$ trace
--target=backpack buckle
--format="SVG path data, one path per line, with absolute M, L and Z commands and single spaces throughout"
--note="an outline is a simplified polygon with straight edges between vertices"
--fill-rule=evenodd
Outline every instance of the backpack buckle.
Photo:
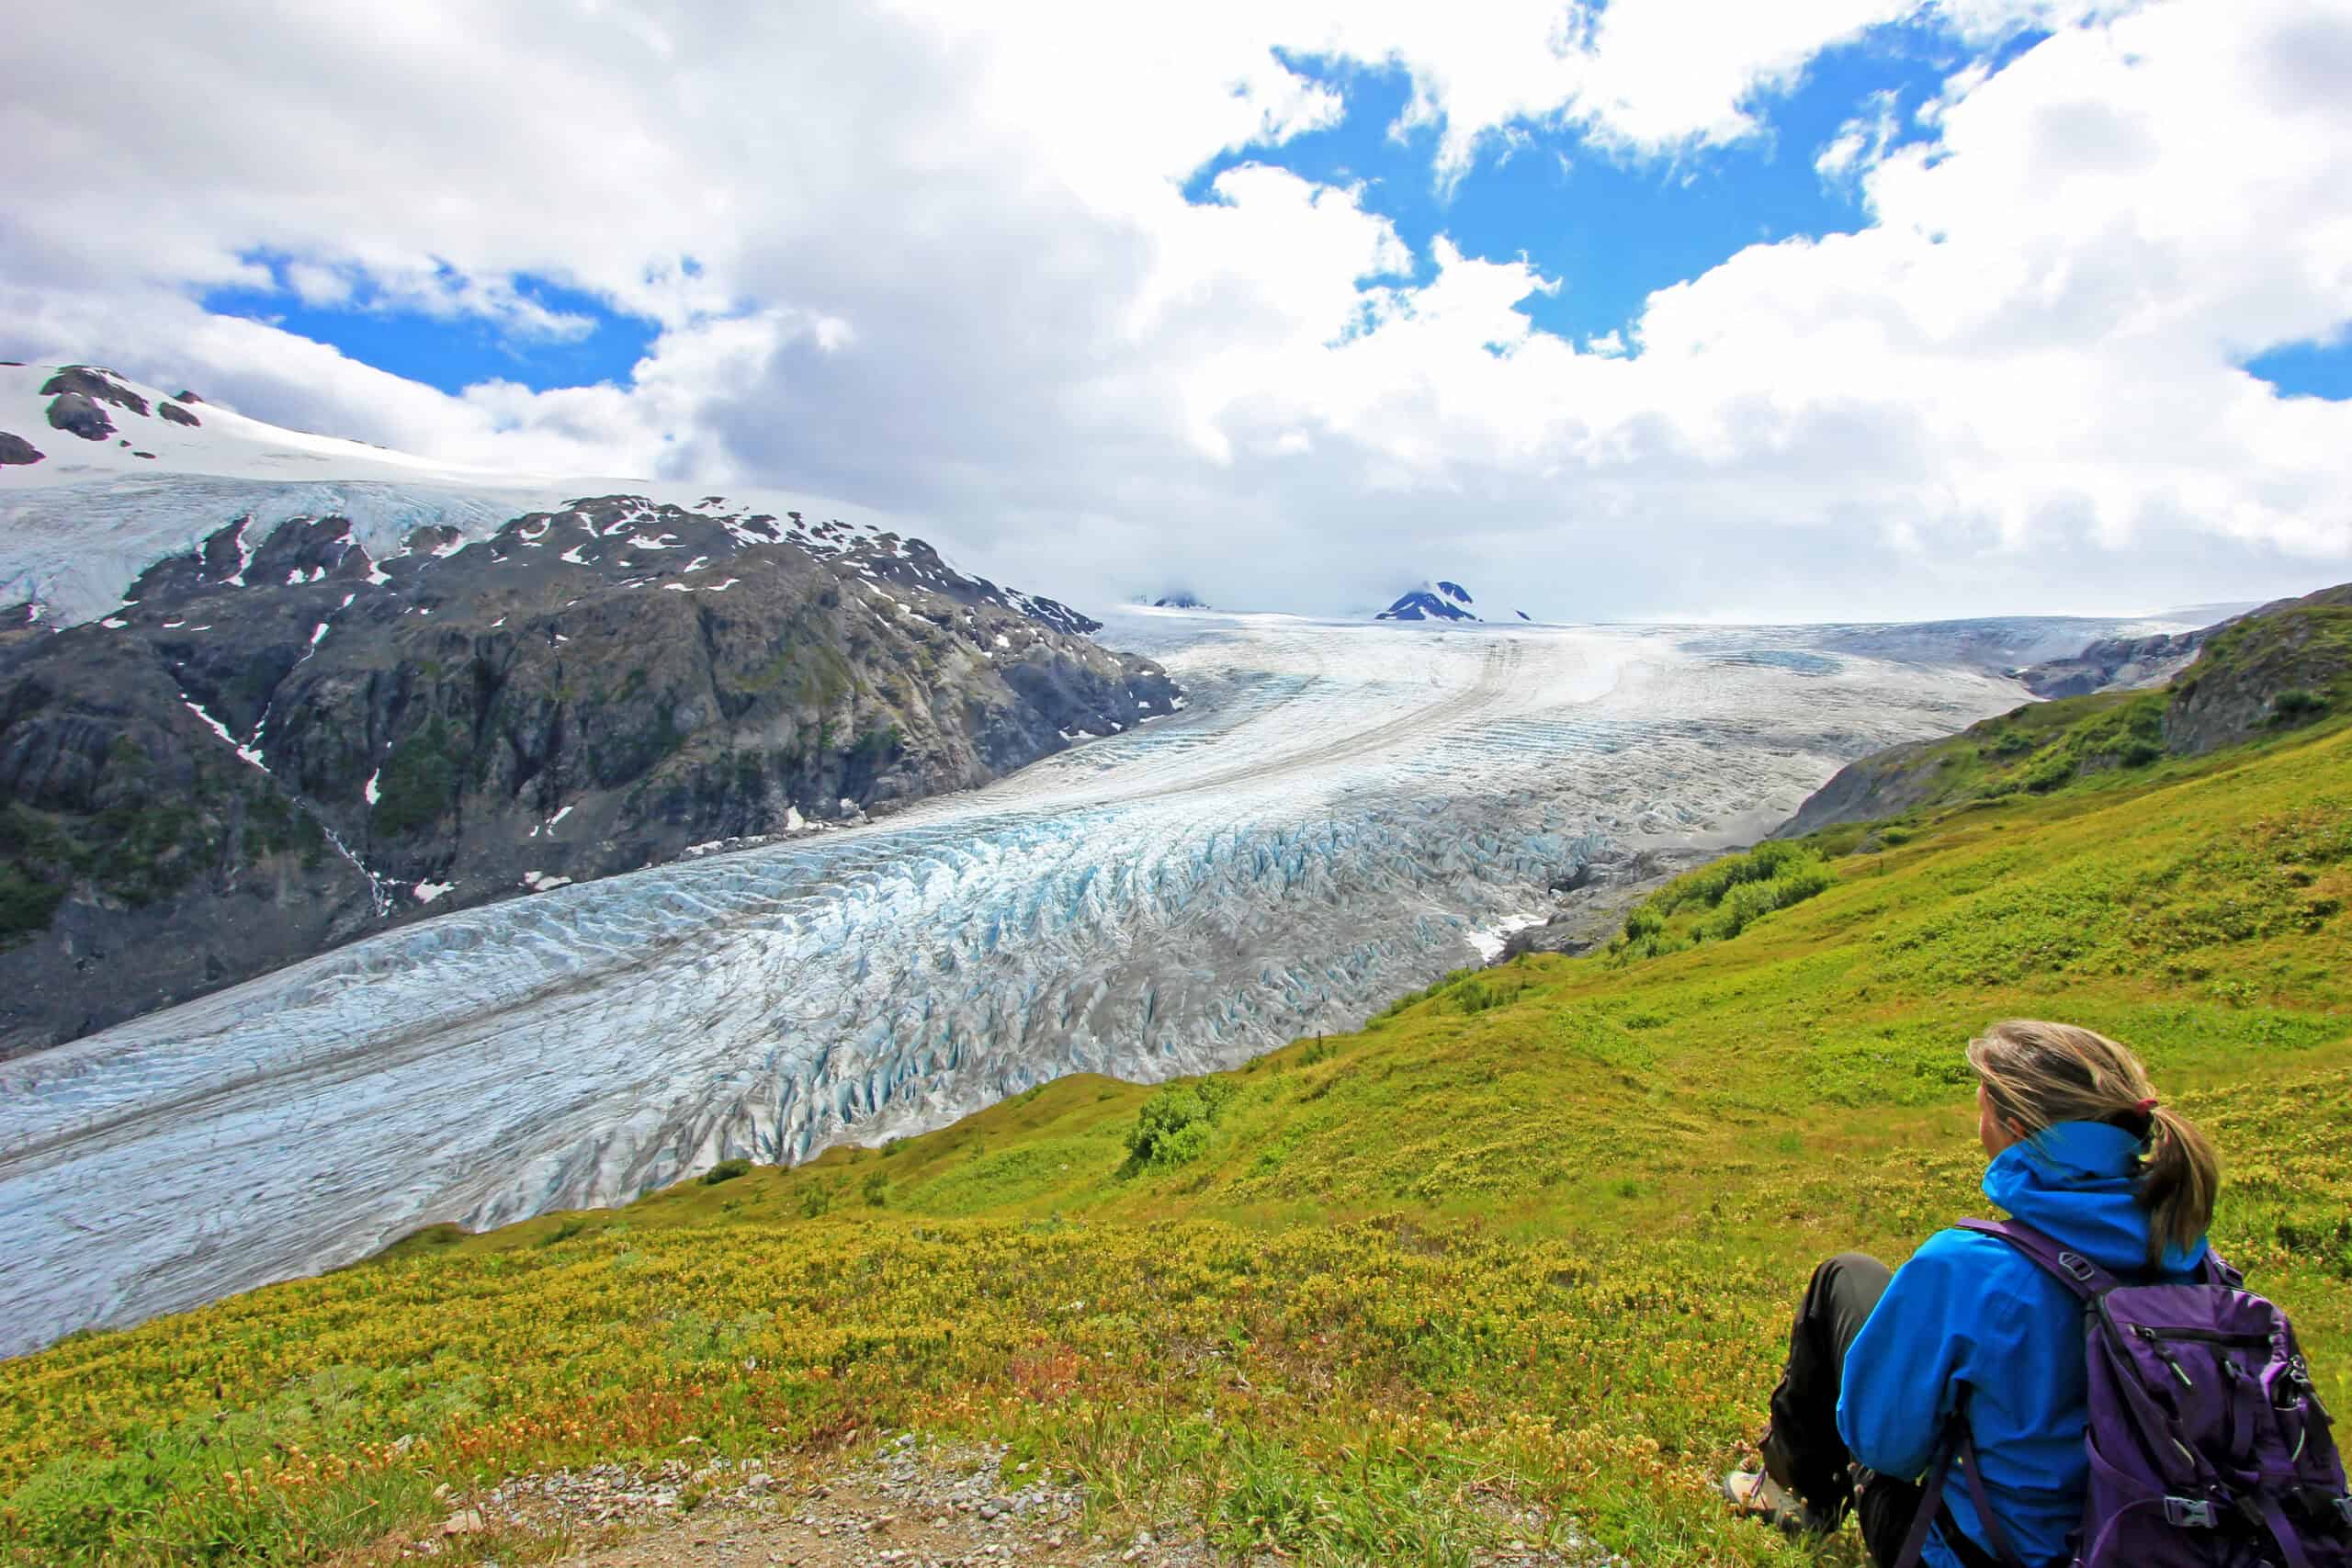
M 2062 1251 L 2058 1258 L 2059 1265 L 2077 1280 L 2086 1283 L 2091 1282 L 2097 1271 L 2096 1266 L 2076 1253 L 2070 1251 Z
M 2210 1500 L 2166 1496 L 2164 1505 L 2167 1523 L 2176 1528 L 2217 1529 L 2218 1525 L 2213 1505 Z

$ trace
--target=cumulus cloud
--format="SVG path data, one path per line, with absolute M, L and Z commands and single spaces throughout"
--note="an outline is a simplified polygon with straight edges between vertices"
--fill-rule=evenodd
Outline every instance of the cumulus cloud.
M 967 542 L 993 573 L 1095 600 L 1181 578 L 1215 603 L 1343 610 L 1426 570 L 1511 588 L 1531 614 L 1810 615 L 2109 607 L 2282 592 L 2352 566 L 2352 414 L 2344 404 L 2284 397 L 2235 367 L 2264 348 L 2337 333 L 2352 315 L 2352 112 L 2340 91 L 2352 9 L 2273 0 L 2107 6 L 2011 0 L 1611 4 L 1078 6 L 817 5 L 722 17 L 687 4 L 414 4 L 386 9 L 127 7 L 141 49 L 101 52 L 66 13 L 26 17 L 0 133 L 19 153 L 0 200 L 0 304 L 15 354 L 95 358 L 291 423 L 519 469 L 754 482 L 856 499 Z M 1916 118 L 1934 140 L 1896 145 L 1894 102 L 1864 103 L 1816 166 L 1860 189 L 1874 221 L 1860 233 L 1758 245 L 1655 295 L 1632 330 L 1576 345 L 1534 328 L 1525 302 L 1576 280 L 1435 245 L 1417 257 L 1360 192 L 1273 167 L 1282 142 L 1335 121 L 1346 104 L 1311 59 L 1397 67 L 1414 83 L 1408 118 L 1441 129 L 1435 182 L 1532 129 L 1636 160 L 1759 135 L 1770 101 L 1826 49 L 1923 14 L 1979 46 L 2030 25 L 2056 30 L 1999 68 L 1962 66 Z M 582 330 L 517 285 L 548 278 L 659 326 L 629 384 L 537 391 L 498 381 L 447 395 L 195 300 L 224 285 L 473 317 L 521 336 Z M 1196 201 L 1183 186 L 1213 155 L 1257 149 Z

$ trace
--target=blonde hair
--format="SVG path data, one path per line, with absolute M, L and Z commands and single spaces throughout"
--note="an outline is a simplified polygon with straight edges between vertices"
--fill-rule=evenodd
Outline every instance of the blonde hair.
M 2110 1123 L 2141 1137 L 2145 1146 L 2133 1169 L 2135 1197 L 2150 1215 L 2149 1262 L 2158 1264 L 2168 1247 L 2190 1249 L 2209 1228 L 2221 1176 L 2213 1147 L 2192 1122 L 2159 1103 L 2143 1065 L 2129 1048 L 2091 1030 L 2044 1021 L 2015 1020 L 1996 1023 L 1967 1044 L 1966 1058 L 1987 1092 L 1996 1114 L 2035 1138 L 2058 1122 L 2081 1121 Z

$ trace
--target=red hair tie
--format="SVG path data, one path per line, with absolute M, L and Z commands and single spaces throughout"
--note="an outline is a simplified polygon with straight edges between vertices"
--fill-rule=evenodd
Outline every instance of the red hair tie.
M 2136 1110 L 2141 1113 L 2144 1114 L 2152 1112 L 2158 1107 L 2159 1101 L 2155 1097 L 2150 1097 L 2137 1102 Z

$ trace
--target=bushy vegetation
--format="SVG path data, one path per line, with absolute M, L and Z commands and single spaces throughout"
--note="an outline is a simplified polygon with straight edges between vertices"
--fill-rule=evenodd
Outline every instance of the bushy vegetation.
M 741 1178 L 751 1171 L 752 1163 L 748 1158 L 736 1157 L 720 1161 L 703 1175 L 700 1179 L 705 1186 L 717 1185 Z
M 196 791 L 147 805 L 114 805 L 84 814 L 41 811 L 0 793 L 0 949 L 46 930 L 63 899 L 78 886 L 101 898 L 137 908 L 171 897 L 196 876 L 222 863 L 228 838 L 223 820 L 226 795 L 206 794 L 201 775 Z M 248 795 L 247 807 L 278 798 L 264 789 Z M 254 843 L 246 844 L 246 859 L 262 852 Z M 108 765 L 121 766 L 119 747 Z M 290 823 L 288 838 L 299 836 Z
M 447 722 L 435 716 L 424 728 L 400 741 L 387 757 L 377 778 L 379 794 L 368 818 L 372 833 L 384 837 L 396 837 L 438 821 L 455 804 L 460 772 Z
M 1162 1089 L 1143 1104 L 1126 1135 L 1127 1174 L 1189 1163 L 1207 1151 L 1213 1129 L 1234 1093 L 1234 1086 L 1227 1079 L 1210 1078 Z
M 1194 1521 L 1223 1549 L 1311 1562 L 1457 1562 L 1510 1537 L 1654 1565 L 1859 1562 L 1850 1534 L 1818 1548 L 1726 1518 L 1711 1485 L 1759 1427 L 1793 1305 L 1817 1257 L 1850 1247 L 1898 1260 L 1929 1230 L 1983 1207 L 1962 1041 L 1992 1018 L 2057 1015 L 2117 1033 L 2149 1055 L 2166 1100 L 2206 1125 L 2227 1160 L 2217 1243 L 2294 1316 L 2325 1400 L 2352 1405 L 2352 727 L 2333 718 L 2234 754 L 2101 773 L 1913 821 L 1907 840 L 1861 827 L 1813 842 L 1845 874 L 1739 933 L 1632 963 L 1543 955 L 1453 977 L 1358 1033 L 1292 1044 L 1241 1071 L 1155 1089 L 1076 1076 L 882 1153 L 859 1150 L 469 1237 L 440 1228 L 371 1263 L 0 1364 L 0 1560 L 24 1563 L 310 1562 L 404 1529 L 429 1532 L 471 1493 L 523 1470 L 700 1451 L 829 1462 L 849 1434 L 910 1427 L 1009 1442 L 1007 1463 L 1084 1475 L 1100 1525 Z M 1698 925 L 1811 863 L 1695 877 L 1662 919 Z M 522 1561 L 519 1542 L 492 1531 L 441 1542 L 438 1562 Z M 887 1168 L 887 1206 L 836 1201 Z
M 1792 907 L 1827 890 L 1836 881 L 1818 846 L 1808 842 L 1773 840 L 1743 854 L 1724 857 L 1673 880 L 1630 912 L 1620 935 L 1609 947 L 1610 957 L 1622 962 L 1680 951 L 1703 942 L 1730 940 L 1766 915 Z
M 63 886 L 42 877 L 36 870 L 20 863 L 0 862 L 0 951 L 47 929 L 66 891 Z
M 2310 722 L 2327 713 L 2330 705 L 2326 697 L 2305 688 L 2296 687 L 2281 691 L 2272 699 L 2270 716 L 2272 722 L 2283 728 Z
M 2043 795 L 2102 775 L 2146 768 L 2165 759 L 2164 718 L 2170 701 L 2169 692 L 2102 694 L 2030 705 L 1981 723 L 1928 749 L 1924 756 L 1904 765 L 1927 781 L 1923 807 L 2005 799 L 2020 793 Z

